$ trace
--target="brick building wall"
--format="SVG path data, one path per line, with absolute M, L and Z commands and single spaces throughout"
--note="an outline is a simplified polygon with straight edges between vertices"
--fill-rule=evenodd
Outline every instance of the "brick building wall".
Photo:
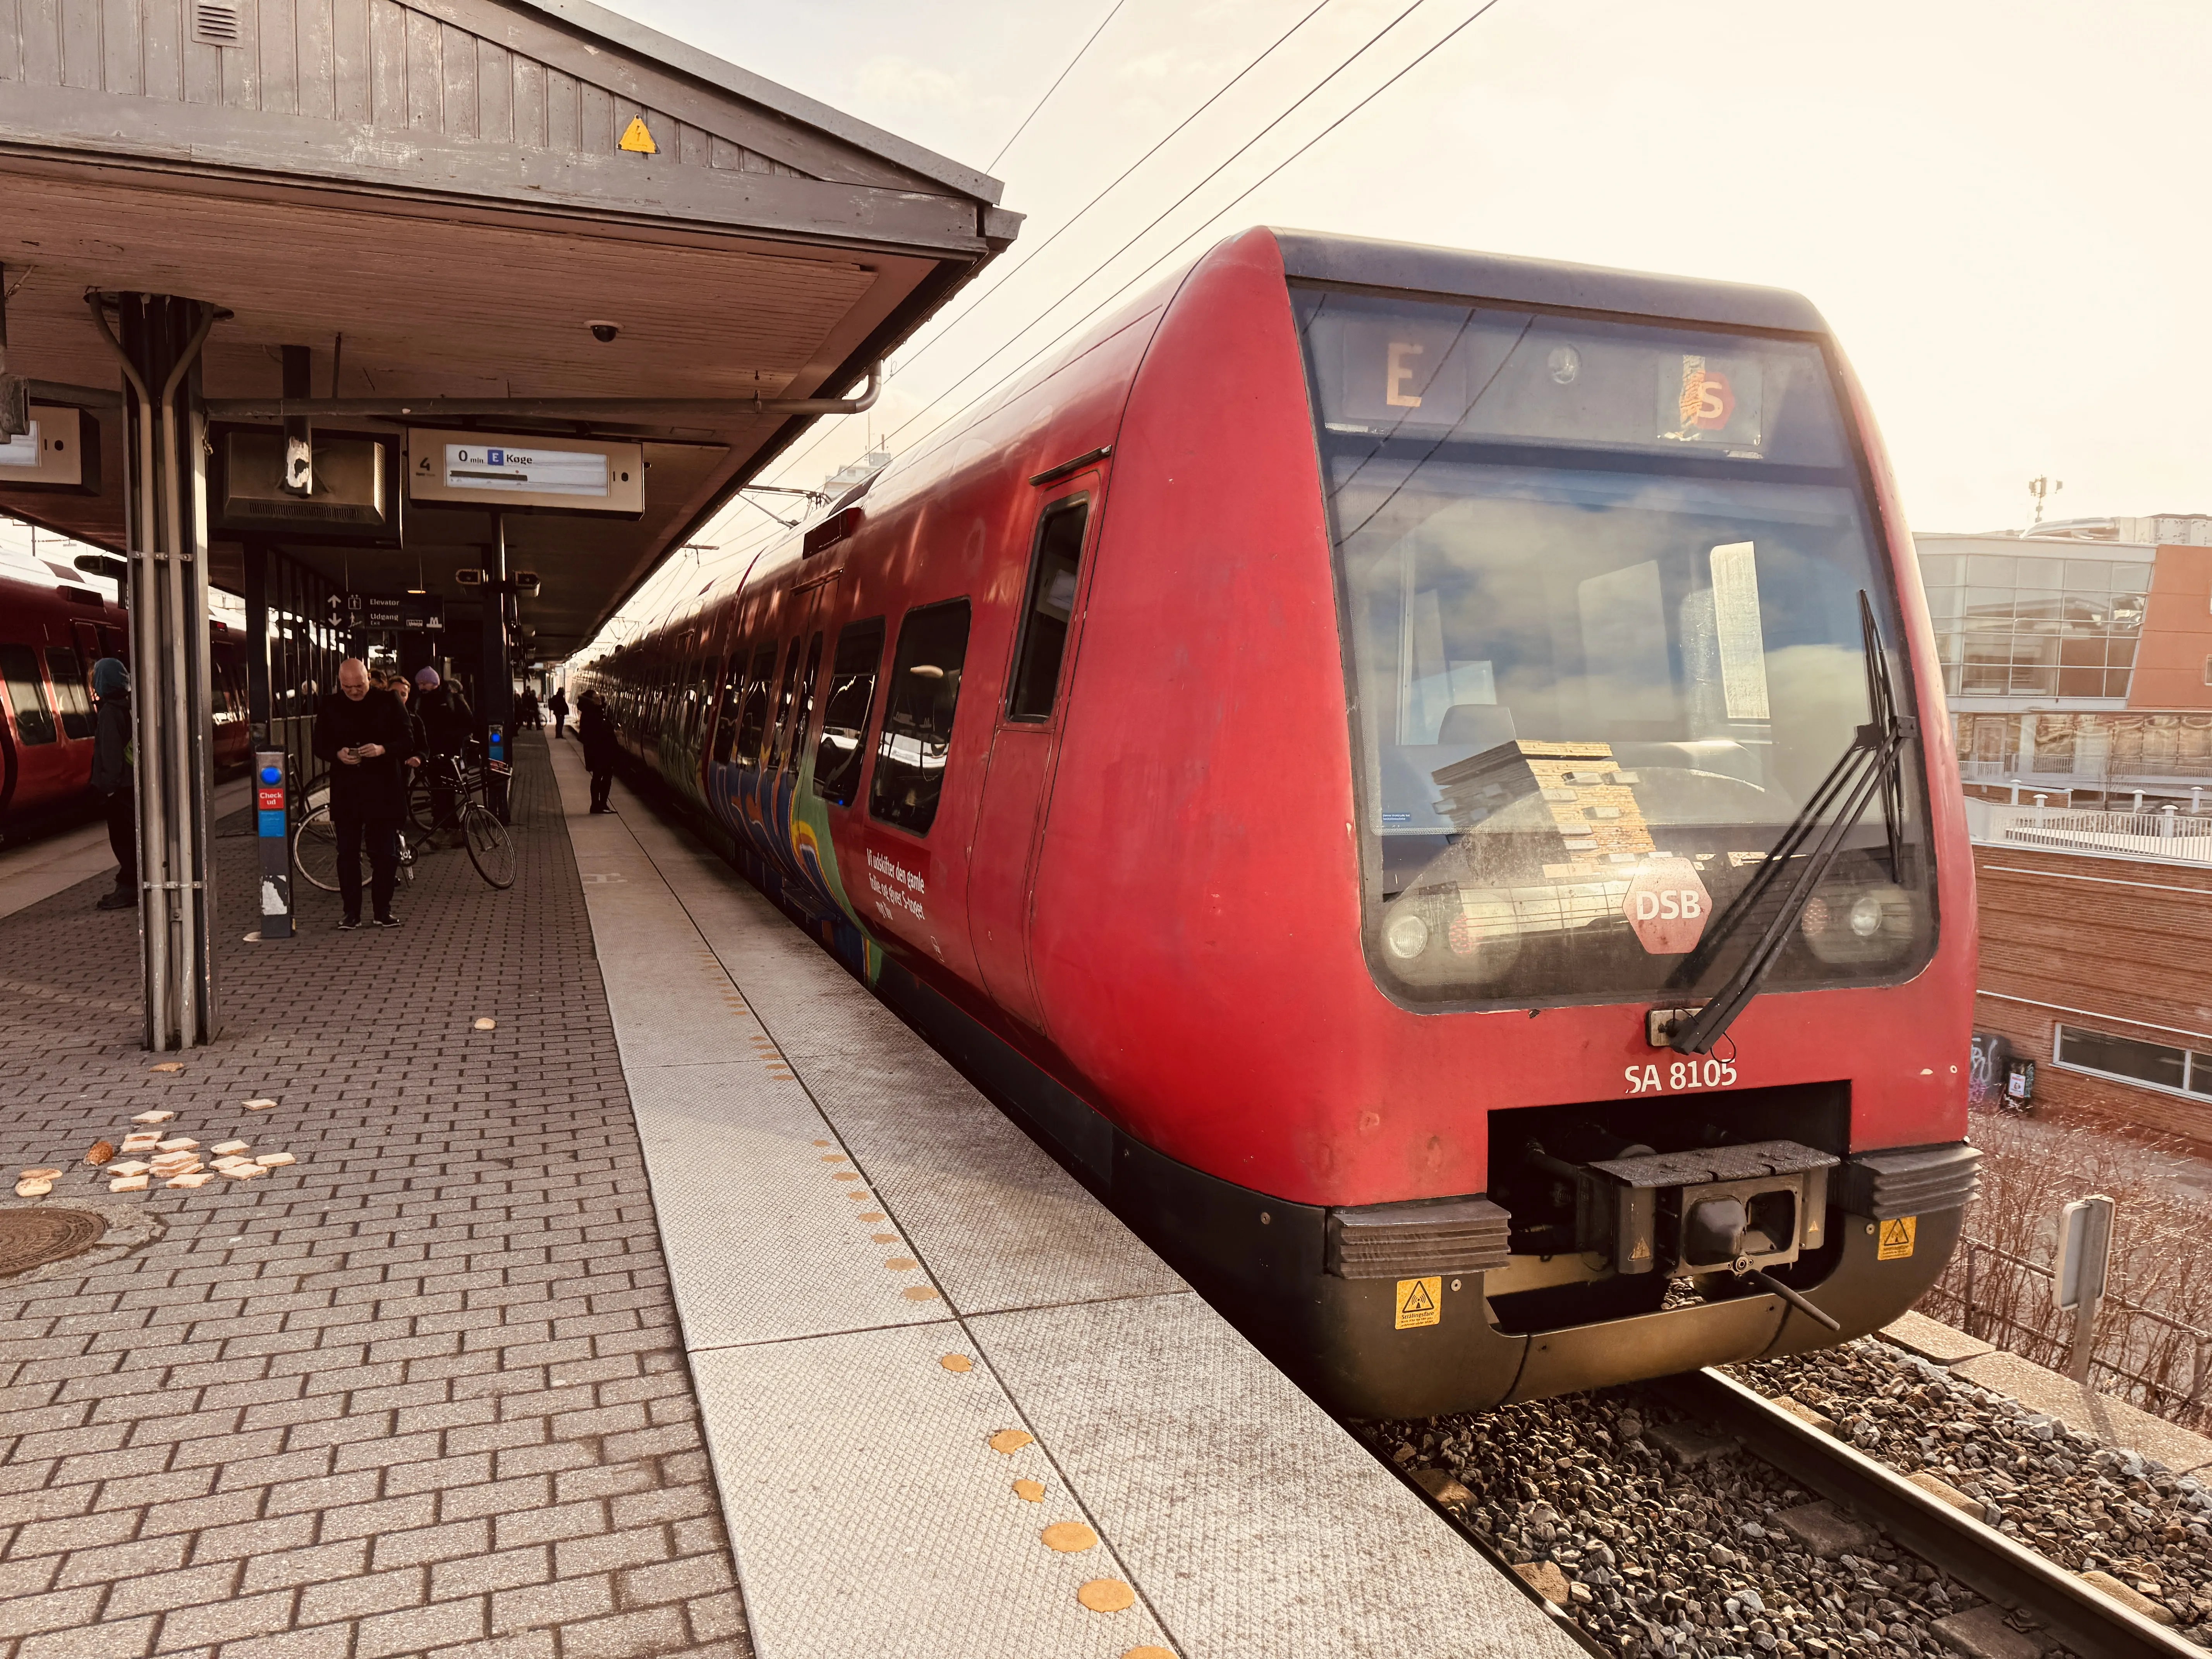
M 1978 844 L 1974 848 L 1978 887 L 1981 966 L 1975 1029 L 2006 1035 L 2016 1053 L 2037 1061 L 2036 1101 L 2042 1109 L 2091 1113 L 2212 1144 L 2212 1097 L 2119 1081 L 2053 1064 L 2054 1034 L 2058 1024 L 2212 1056 L 2212 868 Z

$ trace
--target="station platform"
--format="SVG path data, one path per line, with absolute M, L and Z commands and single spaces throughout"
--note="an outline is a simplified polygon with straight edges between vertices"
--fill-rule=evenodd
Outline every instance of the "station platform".
M 250 946 L 252 839 L 222 841 L 223 1036 L 167 1073 L 139 1047 L 131 915 L 91 912 L 105 873 L 0 917 L 15 1086 L 0 1109 L 0 1149 L 11 1164 L 64 1166 L 51 1197 L 0 1203 L 93 1209 L 109 1220 L 98 1248 L 0 1283 L 0 1658 L 191 1653 L 216 1659 L 402 1655 L 1100 1656 L 1569 1656 L 1583 1650 L 1549 1614 L 1293 1388 L 1018 1128 L 726 866 L 617 786 L 616 814 L 591 816 L 576 747 L 525 732 L 517 747 L 518 884 L 494 895 L 454 853 L 424 860 L 393 934 L 335 933 L 336 901 L 307 894 L 299 940 Z M 163 1131 L 295 1154 L 266 1178 L 115 1197 L 77 1160 L 146 1109 L 175 1111 Z

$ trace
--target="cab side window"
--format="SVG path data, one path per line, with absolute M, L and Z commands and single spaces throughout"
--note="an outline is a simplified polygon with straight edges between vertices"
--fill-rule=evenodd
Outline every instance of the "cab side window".
M 964 599 L 910 611 L 902 624 L 887 696 L 886 709 L 870 791 L 870 816 L 920 836 L 929 833 L 941 796 L 969 630 L 970 604 Z
M 836 805 L 849 806 L 855 798 L 866 757 L 862 747 L 884 638 L 884 619 L 878 617 L 850 623 L 838 635 L 824 711 L 822 734 L 816 755 L 813 787 L 817 795 Z
M 46 697 L 43 678 L 34 650 L 27 645 L 0 646 L 0 684 L 4 684 L 9 704 L 13 712 L 18 740 L 26 746 L 36 746 L 56 742 L 57 732 L 53 715 Z
M 1090 502 L 1079 496 L 1048 507 L 1038 528 L 1007 708 L 1007 718 L 1016 720 L 1045 720 L 1052 715 L 1075 600 L 1082 548 Z
M 80 739 L 93 736 L 94 726 L 92 706 L 83 668 L 74 646 L 47 647 L 46 652 L 47 665 L 59 708 L 63 732 L 69 738 Z

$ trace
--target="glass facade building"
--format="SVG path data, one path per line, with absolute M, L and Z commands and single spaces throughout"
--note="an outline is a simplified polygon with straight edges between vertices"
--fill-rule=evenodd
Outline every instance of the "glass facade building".
M 1976 538 L 1972 550 L 1946 550 L 1956 538 L 1930 537 L 1923 542 L 1920 562 L 1949 697 L 2010 696 L 2125 703 L 2154 563 L 2151 549 L 2102 548 L 2094 544 L 2035 544 Z M 2007 551 L 1980 550 L 1991 544 Z
M 1964 778 L 1971 788 L 2039 791 L 2075 804 L 2141 792 L 2189 800 L 2191 787 L 2212 782 L 2212 713 L 2145 704 L 2140 677 L 2157 547 L 2082 538 L 1925 535 L 1915 538 Z

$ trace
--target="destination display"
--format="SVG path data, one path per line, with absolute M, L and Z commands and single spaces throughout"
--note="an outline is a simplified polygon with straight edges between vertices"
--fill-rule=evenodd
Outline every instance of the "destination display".
M 607 514 L 634 516 L 642 512 L 643 456 L 638 444 L 565 438 L 543 440 L 523 435 L 413 429 L 408 433 L 410 497 L 424 504 L 478 505 L 540 512 Z

